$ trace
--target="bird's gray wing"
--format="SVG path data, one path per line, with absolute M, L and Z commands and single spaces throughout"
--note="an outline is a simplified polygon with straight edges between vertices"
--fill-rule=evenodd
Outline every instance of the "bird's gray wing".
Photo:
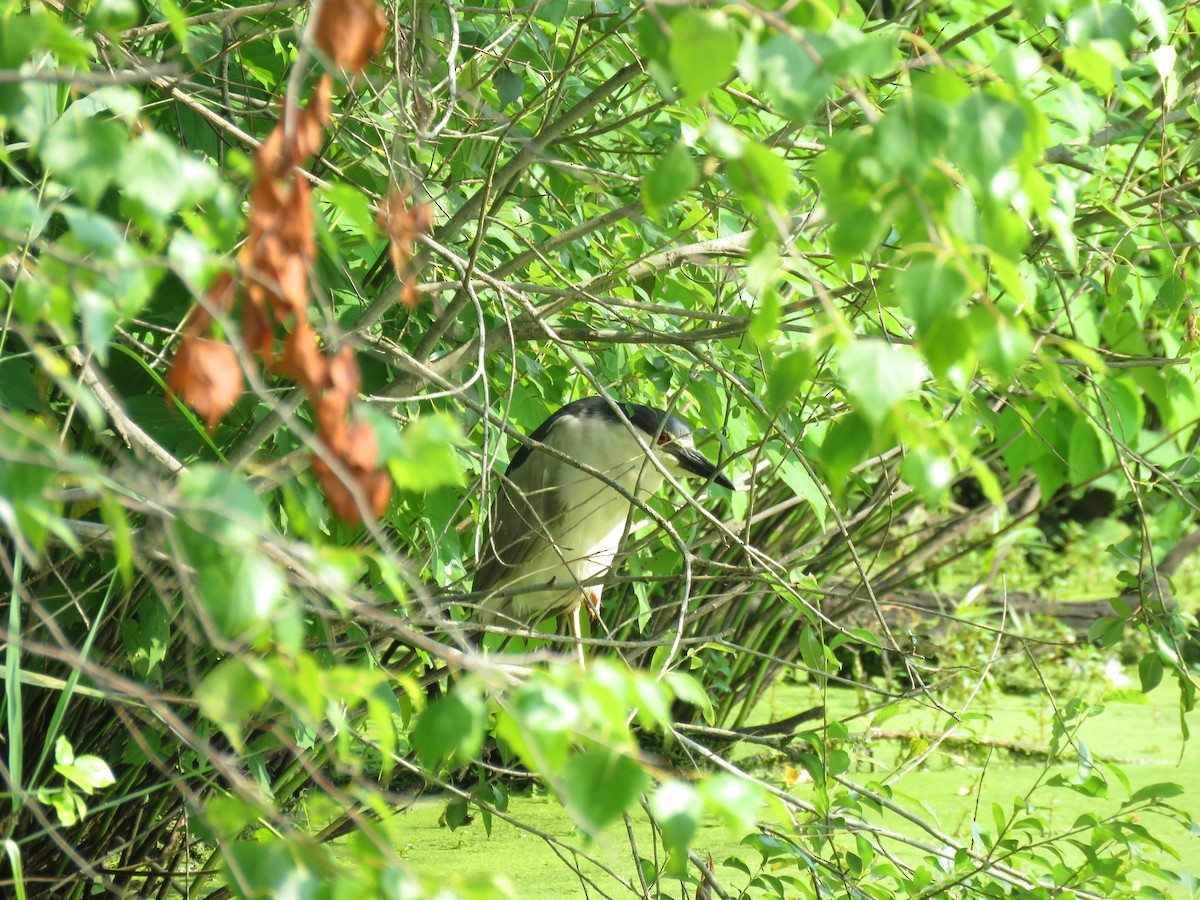
M 551 543 L 550 530 L 564 515 L 559 491 L 547 485 L 547 475 L 552 466 L 545 465 L 544 455 L 536 452 L 523 457 L 504 474 L 486 525 L 480 559 L 473 579 L 472 588 L 475 593 L 501 589 L 507 582 L 520 575 L 522 566 L 534 559 Z M 490 613 L 479 617 L 485 621 L 494 620 L 496 615 L 509 616 L 514 597 L 484 598 L 479 604 Z

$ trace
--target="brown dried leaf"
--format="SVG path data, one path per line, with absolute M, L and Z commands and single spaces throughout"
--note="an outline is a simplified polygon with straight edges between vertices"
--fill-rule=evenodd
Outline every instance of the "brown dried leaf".
M 362 488 L 368 499 L 373 514 L 377 517 L 382 515 L 386 510 L 392 494 L 393 484 L 390 475 L 385 471 L 377 471 L 365 474 L 361 479 Z
M 167 386 L 199 415 L 210 432 L 236 403 L 243 390 L 243 377 L 235 350 L 227 343 L 186 333 L 181 340 L 167 376 Z
M 344 345 L 334 359 L 330 362 L 329 381 L 332 389 L 348 399 L 355 397 L 358 393 L 360 386 L 360 375 L 355 352 L 350 345 Z
M 314 454 L 312 461 L 312 469 L 334 515 L 347 524 L 355 524 L 361 521 L 360 509 L 351 491 L 323 460 Z
M 361 511 L 352 491 L 332 470 L 324 461 L 314 455 L 312 459 L 312 469 L 334 515 L 347 524 L 356 524 L 362 520 Z M 386 511 L 393 489 L 390 477 L 386 471 L 352 472 L 358 489 L 365 500 L 372 515 L 378 517 Z
M 229 313 L 236 299 L 236 286 L 232 274 L 227 271 L 222 271 L 214 279 L 206 292 L 207 305 L 210 309 L 223 314 Z
M 332 105 L 331 97 L 332 83 L 329 74 L 325 72 L 318 81 L 313 96 L 308 104 L 299 114 L 288 159 L 293 166 L 301 166 L 321 149 L 324 130 L 330 120 Z M 283 128 L 283 122 L 277 128 Z
M 421 235 L 428 232 L 432 223 L 432 206 L 428 203 L 408 203 L 409 192 L 407 188 L 390 193 L 385 207 L 381 208 L 379 215 L 379 225 L 388 234 L 390 255 L 398 278 L 402 280 L 407 278 L 409 264 L 415 253 L 415 245 Z
M 307 323 L 301 322 L 284 338 L 284 351 L 279 363 L 273 371 L 292 379 L 305 388 L 310 397 L 328 386 L 329 364 L 325 356 L 318 347 L 316 333 Z
M 355 422 L 349 429 L 347 444 L 346 461 L 354 473 L 368 473 L 375 469 L 378 455 L 378 444 L 374 430 L 368 422 Z
M 419 295 L 417 289 L 415 280 L 410 278 L 402 285 L 400 299 L 407 309 L 411 310 L 415 308 L 419 302 Z
M 268 299 L 266 290 L 255 280 L 247 280 L 247 298 L 242 309 L 242 328 L 243 338 L 249 350 L 259 355 L 265 368 L 270 370 L 273 363 L 273 342 L 272 327 L 266 311 Z
M 318 397 L 310 397 L 317 434 L 339 458 L 345 456 L 347 450 L 349 429 L 348 416 L 350 403 L 349 398 L 331 390 L 327 390 Z
M 308 277 L 311 261 L 315 257 L 314 216 L 311 200 L 311 188 L 307 182 L 297 181 L 286 191 L 271 191 L 257 183 L 252 193 L 248 238 L 241 259 L 249 283 L 258 289 L 250 292 L 263 320 L 255 324 L 273 332 L 274 326 L 286 326 L 290 316 L 298 322 L 306 319 L 310 295 Z M 259 339 L 253 342 L 256 347 L 262 345 Z
M 260 191 L 276 191 L 275 180 L 285 174 L 283 158 L 284 130 L 281 124 L 277 124 L 254 154 L 254 164 L 256 179 L 252 189 L 251 208 L 255 205 L 254 195 Z
M 361 511 L 351 488 L 340 479 L 324 461 L 315 455 L 312 459 L 312 469 L 334 515 L 347 524 L 355 524 L 362 520 Z M 385 512 L 392 493 L 392 483 L 387 473 L 382 471 L 352 473 L 356 486 L 366 502 L 371 514 L 377 517 Z
M 372 0 L 324 0 L 316 30 L 316 43 L 334 64 L 343 69 L 356 72 L 361 71 L 369 61 L 382 51 L 387 33 L 387 20 L 382 9 Z
M 275 294 L 273 308 L 276 322 L 281 325 L 286 324 L 289 316 L 294 317 L 296 323 L 306 321 L 309 298 L 309 259 L 300 252 L 290 252 L 275 259 L 274 279 L 279 286 L 279 293 Z

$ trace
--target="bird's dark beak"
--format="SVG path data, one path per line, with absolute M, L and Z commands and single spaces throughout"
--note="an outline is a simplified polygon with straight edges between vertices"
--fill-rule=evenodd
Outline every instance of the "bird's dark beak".
M 682 469 L 689 473 L 705 479 L 712 479 L 717 484 L 729 490 L 734 490 L 734 485 L 725 475 L 718 472 L 717 467 L 698 451 L 694 449 L 676 445 L 670 449 Z

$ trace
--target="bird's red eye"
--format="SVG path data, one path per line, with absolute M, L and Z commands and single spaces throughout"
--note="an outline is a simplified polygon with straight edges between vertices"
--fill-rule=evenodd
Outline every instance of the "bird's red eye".
M 657 445 L 663 445 L 669 442 L 671 438 L 665 433 L 661 433 L 657 439 Z

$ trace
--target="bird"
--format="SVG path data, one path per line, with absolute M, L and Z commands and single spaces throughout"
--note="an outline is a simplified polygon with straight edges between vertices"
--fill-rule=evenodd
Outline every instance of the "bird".
M 601 584 L 583 586 L 605 574 L 612 565 L 633 506 L 627 496 L 570 462 L 524 443 L 512 458 L 501 481 L 485 529 L 479 561 L 473 578 L 472 593 L 484 595 L 473 616 L 481 625 L 531 625 L 561 613 L 569 613 L 580 666 L 584 665 L 580 612 L 584 603 L 594 618 L 600 613 Z M 734 484 L 695 447 L 690 426 L 683 419 L 659 409 L 635 403 L 618 404 L 600 396 L 589 396 L 566 404 L 544 421 L 529 437 L 564 456 L 601 472 L 634 497 L 657 492 L 664 478 L 635 438 L 635 432 L 673 477 L 697 476 L 731 490 Z M 524 587 L 540 589 L 521 592 L 505 590 Z

